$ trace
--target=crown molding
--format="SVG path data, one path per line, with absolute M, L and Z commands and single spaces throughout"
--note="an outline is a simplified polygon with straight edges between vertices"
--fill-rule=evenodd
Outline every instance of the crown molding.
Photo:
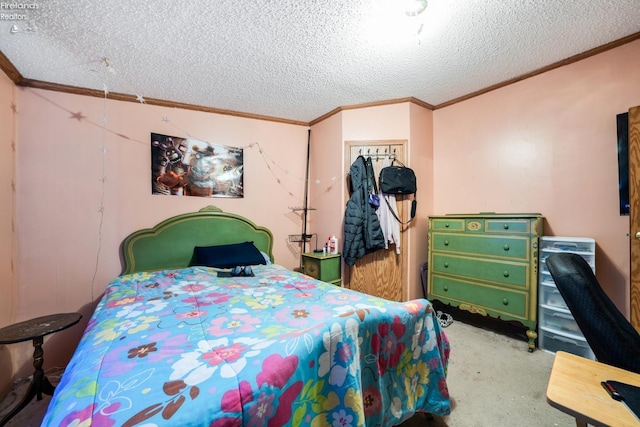
M 227 110 L 165 100 L 145 97 L 143 102 L 146 104 L 164 107 L 175 108 L 219 114 L 252 119 L 269 121 L 297 125 L 304 126 L 308 126 L 308 123 L 294 120 Z M 47 82 L 29 79 L 23 79 L 18 86 L 62 92 L 80 95 L 104 98 L 106 93 L 102 90 L 98 90 L 66 85 Z M 107 92 L 107 99 L 129 102 L 140 103 L 138 96 L 113 92 Z
M 0 52 L 0 68 L 9 78 L 12 81 L 17 85 L 23 80 L 23 76 L 20 73 L 4 54 L 1 50 Z
M 437 105 L 433 108 L 435 110 L 449 106 L 478 96 L 492 91 L 521 81 L 567 65 L 572 64 L 581 60 L 604 52 L 631 42 L 640 39 L 640 31 L 625 37 L 567 58 L 552 64 L 514 78 L 488 87 L 452 100 Z
M 529 78 L 573 63 L 634 41 L 640 38 L 640 31 L 625 37 L 565 59 L 523 75 L 513 78 L 434 106 L 414 97 L 410 97 L 338 107 L 319 117 L 308 122 L 221 109 L 152 98 L 144 98 L 145 103 L 158 106 L 183 109 L 260 120 L 303 126 L 311 126 L 321 122 L 338 113 L 348 110 L 410 102 L 432 111 L 447 107 Z M 17 86 L 49 90 L 81 95 L 104 98 L 104 91 L 53 83 L 37 80 L 25 79 L 4 54 L 0 50 L 0 68 Z M 134 95 L 109 92 L 107 97 L 111 99 L 129 102 L 139 102 L 138 97 Z
M 408 97 L 404 98 L 401 98 L 389 100 L 344 106 L 339 107 L 311 121 L 308 125 L 314 125 L 321 122 L 334 115 L 343 111 L 357 109 L 380 106 L 396 104 L 409 102 L 417 105 L 429 110 L 434 110 L 434 106 L 414 97 Z

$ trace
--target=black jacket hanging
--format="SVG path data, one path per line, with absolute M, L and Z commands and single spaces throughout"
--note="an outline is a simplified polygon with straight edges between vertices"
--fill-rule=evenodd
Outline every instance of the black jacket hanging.
M 369 202 L 369 195 L 373 193 L 373 183 L 375 179 L 370 157 L 366 159 L 359 155 L 350 168 L 350 174 L 351 194 L 346 206 L 344 221 L 343 257 L 347 265 L 354 265 L 356 260 L 368 253 L 384 247 L 385 240 L 374 208 Z

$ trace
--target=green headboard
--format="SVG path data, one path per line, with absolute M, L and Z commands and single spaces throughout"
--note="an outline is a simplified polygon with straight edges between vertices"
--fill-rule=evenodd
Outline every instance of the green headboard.
M 273 242 L 273 235 L 267 228 L 258 226 L 248 219 L 238 215 L 223 212 L 214 206 L 208 206 L 197 212 L 178 215 L 167 219 L 151 228 L 139 230 L 129 235 L 123 242 L 121 247 L 123 258 L 123 274 L 144 271 L 181 268 L 189 266 L 193 258 L 193 250 L 195 246 L 208 246 L 253 241 L 258 249 L 268 254 L 273 262 L 272 246 Z

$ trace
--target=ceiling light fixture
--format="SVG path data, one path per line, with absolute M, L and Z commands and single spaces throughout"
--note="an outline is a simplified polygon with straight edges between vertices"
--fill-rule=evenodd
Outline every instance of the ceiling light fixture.
M 427 8 L 428 2 L 427 0 L 405 0 L 405 13 L 407 16 L 412 17 L 419 15 L 421 13 Z

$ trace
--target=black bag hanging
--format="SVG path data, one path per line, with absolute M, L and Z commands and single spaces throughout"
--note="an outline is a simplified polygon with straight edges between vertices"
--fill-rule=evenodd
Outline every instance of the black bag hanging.
M 414 194 L 417 190 L 415 174 L 413 170 L 405 166 L 399 162 L 401 166 L 394 166 L 393 163 L 397 160 L 393 160 L 392 165 L 381 169 L 380 173 L 379 182 L 381 192 L 388 194 Z
M 417 205 L 416 196 L 417 188 L 415 175 L 414 171 L 395 159 L 394 158 L 391 165 L 381 169 L 379 179 L 380 189 L 382 193 L 391 194 L 401 194 L 399 195 L 413 194 L 414 198 L 412 202 L 410 219 L 404 223 L 395 213 L 389 204 L 386 197 L 384 198 L 393 216 L 399 223 L 404 225 L 408 224 L 414 219 Z M 400 165 L 398 167 L 392 164 L 397 161 Z

